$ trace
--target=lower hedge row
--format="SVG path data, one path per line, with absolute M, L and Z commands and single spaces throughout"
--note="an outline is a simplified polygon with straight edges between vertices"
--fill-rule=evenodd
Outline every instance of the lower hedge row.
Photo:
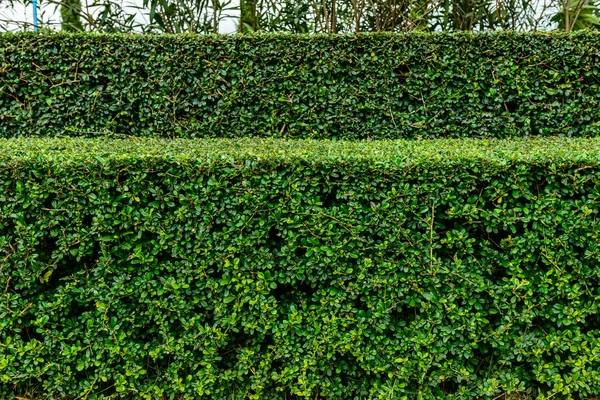
M 600 139 L 561 140 L 382 142 L 339 142 L 243 140 L 167 141 L 143 140 L 121 141 L 20 139 L 0 142 L 0 394 L 3 398 L 34 392 L 46 397 L 80 397 L 276 399 L 293 398 L 388 399 L 491 398 L 507 393 L 578 398 L 600 394 L 600 216 Z

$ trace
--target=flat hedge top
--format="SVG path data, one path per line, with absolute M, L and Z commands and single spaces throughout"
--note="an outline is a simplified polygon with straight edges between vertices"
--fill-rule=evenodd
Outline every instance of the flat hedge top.
M 0 137 L 25 136 L 97 136 L 111 134 L 157 137 L 252 137 L 366 139 L 404 139 L 408 138 L 556 136 L 591 137 L 600 136 L 600 33 L 498 33 L 363 34 L 357 35 L 148 36 L 83 34 L 69 35 L 9 34 L 0 36 Z
M 586 162 L 595 164 L 600 162 L 600 138 L 543 138 L 493 139 L 436 139 L 419 141 L 409 140 L 357 141 L 249 139 L 161 139 L 145 138 L 121 139 L 44 138 L 17 138 L 13 139 L 0 139 L 0 160 L 50 160 L 104 162 L 109 160 L 166 159 L 176 161 L 193 160 L 205 162 L 227 163 L 243 160 L 303 161 L 315 162 L 363 160 L 369 162 L 399 164 L 417 164 L 421 162 L 452 163 L 477 160 L 493 163 L 503 163 L 507 161 L 542 162 Z
M 191 42 L 199 43 L 236 42 L 254 43 L 283 41 L 330 42 L 330 43 L 373 39 L 378 41 L 382 39 L 408 41 L 437 40 L 449 39 L 453 41 L 460 40 L 468 41 L 487 40 L 491 38 L 509 38 L 553 40 L 566 40 L 571 41 L 573 45 L 590 40 L 600 39 L 600 31 L 589 30 L 576 31 L 568 33 L 563 31 L 535 32 L 521 32 L 505 30 L 498 30 L 494 31 L 460 31 L 430 32 L 412 31 L 404 33 L 385 32 L 334 34 L 303 34 L 259 32 L 251 35 L 245 34 L 192 34 L 188 33 L 176 34 L 158 34 L 148 35 L 117 33 L 87 32 L 83 33 L 61 32 L 0 32 L 0 41 L 14 43 L 19 40 L 39 40 L 46 42 L 53 40 L 61 42 L 69 38 L 80 41 L 114 41 L 114 43 L 133 42 L 144 42 L 157 44 Z

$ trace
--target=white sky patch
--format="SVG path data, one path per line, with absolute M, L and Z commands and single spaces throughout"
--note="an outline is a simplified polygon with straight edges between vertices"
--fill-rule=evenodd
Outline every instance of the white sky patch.
M 0 0 L 0 32 L 5 31 L 10 31 L 14 32 L 26 30 L 31 31 L 33 27 L 33 8 L 30 0 L 25 5 L 21 2 L 11 5 L 8 0 Z M 60 8 L 58 5 L 38 0 L 38 19 L 45 28 L 52 28 L 60 30 Z M 144 24 L 148 23 L 149 8 L 142 9 L 143 0 L 123 0 L 121 1 L 114 1 L 115 4 L 121 4 L 126 12 L 135 15 L 135 21 Z M 226 14 L 219 24 L 219 33 L 235 33 L 237 29 L 237 24 L 239 20 L 239 11 L 234 10 L 224 12 Z M 89 13 L 96 16 L 99 11 L 100 7 L 88 7 Z M 239 6 L 239 0 L 232 0 L 232 6 Z M 82 0 L 83 7 L 88 3 L 92 3 L 95 1 L 90 1 Z

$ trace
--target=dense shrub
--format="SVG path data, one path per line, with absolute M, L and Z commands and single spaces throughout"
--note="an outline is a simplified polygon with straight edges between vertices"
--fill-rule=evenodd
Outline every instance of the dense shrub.
M 1 34 L 0 38 L 0 137 L 122 134 L 134 136 L 221 137 L 375 138 L 559 136 L 596 136 L 600 131 L 600 36 L 598 32 L 571 34 L 521 34 L 506 32 L 478 34 L 393 34 L 326 36 L 267 35 L 263 36 L 153 36 Z
M 182 396 L 186 398 L 383 398 L 492 398 L 504 392 L 541 393 L 566 398 L 600 394 L 600 298 L 599 139 L 490 141 L 454 140 L 364 142 L 234 140 L 164 141 L 151 140 L 14 139 L 0 143 L 0 395 L 6 397 L 34 389 L 46 396 Z

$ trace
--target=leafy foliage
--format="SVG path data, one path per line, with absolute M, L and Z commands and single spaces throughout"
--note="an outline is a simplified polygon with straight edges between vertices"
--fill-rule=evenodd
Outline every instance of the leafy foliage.
M 587 29 L 600 26 L 600 20 L 597 15 L 600 7 L 596 6 L 594 1 L 581 0 L 575 1 L 565 2 L 563 8 L 558 11 L 550 20 L 557 23 L 559 29 L 563 30 L 574 30 L 572 31 Z M 564 12 L 568 9 L 568 13 Z M 568 17 L 570 13 L 571 18 Z M 567 24 L 569 25 L 567 29 Z
M 61 27 L 63 31 L 72 32 L 80 32 L 84 30 L 80 19 L 81 5 L 81 0 L 65 0 L 61 6 L 61 16 L 62 18 Z
M 328 0 L 242 0 L 234 2 L 230 0 L 144 0 L 139 3 L 122 0 L 43 0 L 43 10 L 59 7 L 63 10 L 68 9 L 84 22 L 83 27 L 86 31 L 97 32 L 158 33 L 202 33 L 231 32 L 235 24 L 239 32 L 337 33 L 356 32 L 458 31 L 491 31 L 499 29 L 522 31 L 533 31 L 557 29 L 569 31 L 582 25 L 589 29 L 596 29 L 597 25 L 589 22 L 593 19 L 586 0 L 577 0 L 569 7 L 570 0 Z M 31 23 L 26 20 L 15 20 L 15 16 L 8 16 L 0 30 L 31 29 Z M 41 28 L 54 29 L 58 27 L 51 12 L 46 14 L 42 11 Z M 30 0 L 0 0 L 3 5 L 22 8 L 30 5 Z M 75 1 L 76 8 L 68 6 L 70 1 Z M 63 30 L 69 30 L 69 25 L 62 24 Z
M 190 398 L 425 398 L 492 398 L 502 393 L 541 394 L 563 398 L 599 395 L 600 347 L 600 217 L 600 139 L 453 140 L 354 142 L 208 139 L 167 141 L 151 139 L 109 140 L 67 138 L 0 140 L 0 288 L 0 395 L 20 395 L 26 387 L 36 386 L 48 396 L 117 397 L 153 398 L 163 395 Z
M 0 65 L 3 73 L 0 89 L 0 137 L 123 134 L 132 136 L 195 137 L 266 137 L 355 139 L 459 137 L 572 136 L 596 136 L 600 131 L 600 34 L 596 32 L 568 34 L 521 34 L 504 32 L 480 34 L 391 34 L 320 36 L 280 35 L 232 36 L 163 36 L 7 34 L 0 36 Z

